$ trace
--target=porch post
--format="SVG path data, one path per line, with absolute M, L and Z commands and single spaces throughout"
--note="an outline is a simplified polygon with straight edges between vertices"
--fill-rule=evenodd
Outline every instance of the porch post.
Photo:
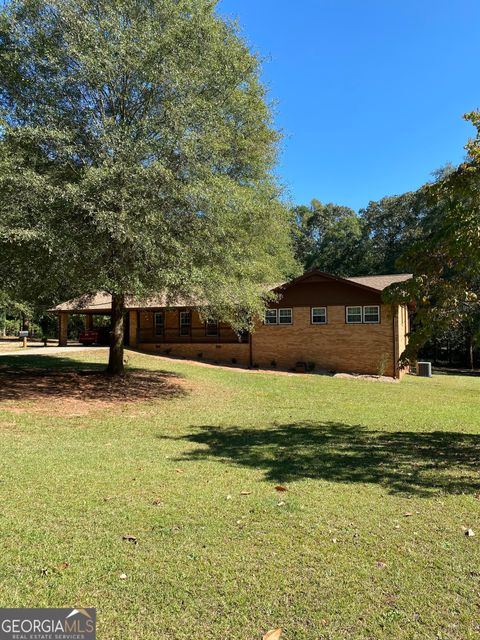
M 65 312 L 60 312 L 58 318 L 58 329 L 59 339 L 58 346 L 67 346 L 67 333 L 68 325 L 69 313 Z
M 141 315 L 139 310 L 137 310 L 136 315 L 137 326 L 136 329 L 136 345 L 138 348 L 141 342 Z
M 93 329 L 93 315 L 91 314 L 86 314 L 85 317 L 85 329 L 88 331 Z

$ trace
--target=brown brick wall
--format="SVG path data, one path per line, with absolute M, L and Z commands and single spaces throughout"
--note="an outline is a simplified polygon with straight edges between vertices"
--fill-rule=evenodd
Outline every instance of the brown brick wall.
M 224 344 L 206 343 L 142 343 L 139 348 L 143 351 L 176 357 L 183 357 L 191 359 L 206 360 L 221 363 L 232 364 L 232 359 L 235 359 L 237 364 L 244 366 L 249 366 L 249 345 L 242 343 Z
M 393 333 L 392 311 L 390 305 L 381 305 L 381 324 L 345 324 L 345 305 L 328 307 L 328 323 L 324 325 L 312 325 L 310 321 L 311 307 L 293 307 L 293 325 L 260 325 L 253 336 L 253 363 L 263 367 L 271 367 L 274 361 L 279 368 L 293 368 L 298 361 L 315 363 L 317 369 L 376 374 L 383 368 L 383 374 L 394 376 Z
M 381 324 L 345 324 L 345 305 L 332 305 L 327 308 L 328 320 L 327 325 L 312 325 L 310 321 L 311 307 L 293 307 L 293 325 L 259 325 L 252 337 L 252 364 L 265 368 L 277 367 L 281 369 L 292 369 L 298 361 L 315 363 L 315 368 L 339 371 L 373 374 L 383 373 L 388 376 L 395 375 L 394 358 L 398 359 L 405 347 L 408 328 L 408 318 L 404 307 L 395 308 L 395 344 L 393 339 L 394 329 L 391 305 L 381 305 Z M 233 343 L 229 344 L 201 343 L 163 343 L 159 341 L 140 344 L 140 349 L 152 353 L 212 361 L 222 363 L 232 363 L 232 358 L 245 367 L 250 364 L 250 348 L 248 344 Z M 140 312 L 141 329 L 153 328 L 153 312 Z M 166 316 L 166 327 L 173 329 L 178 326 L 178 311 L 167 311 Z M 130 337 L 132 346 L 136 346 L 136 312 L 130 312 Z M 201 326 L 202 322 L 197 313 L 192 313 L 192 326 Z M 403 376 L 404 370 L 396 373 Z

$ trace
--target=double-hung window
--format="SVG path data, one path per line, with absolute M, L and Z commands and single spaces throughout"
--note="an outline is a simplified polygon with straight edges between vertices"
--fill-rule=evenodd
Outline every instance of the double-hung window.
M 292 309 L 290 308 L 282 308 L 278 310 L 278 323 L 281 324 L 292 324 Z
M 327 324 L 327 311 L 326 307 L 312 307 L 311 312 L 311 324 Z
M 376 324 L 380 323 L 380 309 L 379 305 L 367 305 L 363 306 L 346 306 L 346 324 Z
M 361 324 L 363 321 L 363 314 L 361 306 L 346 306 L 346 322 L 349 324 Z
M 206 335 L 212 337 L 217 336 L 218 334 L 218 322 L 217 320 L 209 319 L 206 323 Z
M 156 312 L 154 315 L 154 324 L 155 336 L 163 336 L 164 334 L 164 313 L 162 312 Z
M 180 312 L 180 336 L 191 336 L 191 314 L 188 310 L 184 312 Z
M 267 309 L 265 313 L 265 324 L 270 324 L 268 325 L 277 324 L 277 309 Z
M 278 309 L 267 309 L 265 313 L 265 324 L 270 325 L 288 325 L 292 324 L 293 320 L 293 312 L 291 308 L 282 308 Z
M 371 305 L 369 306 L 364 306 L 363 311 L 363 319 L 364 323 L 375 324 L 380 323 L 380 309 L 378 305 Z

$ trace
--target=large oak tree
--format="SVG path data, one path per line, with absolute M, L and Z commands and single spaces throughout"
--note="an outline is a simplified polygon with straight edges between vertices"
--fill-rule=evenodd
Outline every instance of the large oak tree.
M 8 267 L 11 289 L 21 288 L 23 297 L 64 290 L 91 293 L 100 290 L 112 293 L 112 339 L 108 371 L 123 372 L 123 321 L 127 295 L 143 299 L 162 290 L 170 301 L 187 296 L 204 304 L 205 312 L 241 327 L 263 309 L 266 283 L 276 283 L 294 270 L 290 249 L 288 213 L 279 201 L 279 189 L 272 175 L 279 137 L 272 126 L 271 113 L 259 75 L 259 61 L 239 36 L 236 26 L 218 17 L 212 0 L 23 0 L 9 2 L 0 12 L 0 268 Z

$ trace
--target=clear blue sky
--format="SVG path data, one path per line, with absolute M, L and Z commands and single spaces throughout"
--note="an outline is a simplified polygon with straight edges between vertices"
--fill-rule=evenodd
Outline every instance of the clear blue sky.
M 432 171 L 449 161 L 459 163 L 464 156 L 463 146 L 475 130 L 461 119 L 463 114 L 480 106 L 480 87 L 478 69 L 480 2 L 471 0 L 220 0 L 219 13 L 238 18 L 244 35 L 253 48 L 269 59 L 264 66 L 263 78 L 269 87 L 271 97 L 277 101 L 277 125 L 285 134 L 279 174 L 294 202 L 307 204 L 314 197 L 324 202 L 331 201 L 358 209 L 374 199 L 415 189 L 429 179 Z

